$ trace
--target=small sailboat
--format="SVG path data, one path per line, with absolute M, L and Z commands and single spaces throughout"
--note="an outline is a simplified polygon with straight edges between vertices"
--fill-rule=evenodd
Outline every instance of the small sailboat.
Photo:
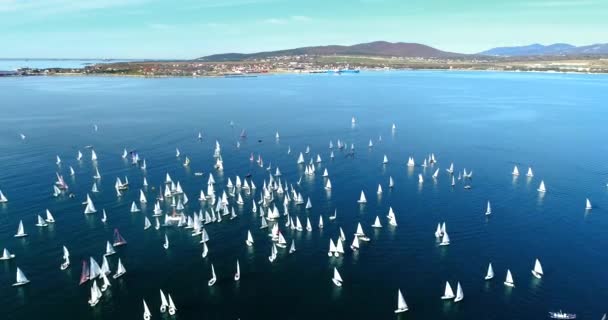
M 329 220 L 332 221 L 336 219 L 337 217 L 337 209 L 335 209 L 334 214 L 331 216 L 329 216 Z
M 166 310 L 169 306 L 169 304 L 165 295 L 161 288 L 160 290 L 161 304 L 160 308 L 160 312 L 162 313 L 166 312 Z
M 114 247 L 123 245 L 127 244 L 126 240 L 121 236 L 117 228 L 115 228 L 114 231 L 114 241 L 113 245 Z
M 240 279 L 240 267 L 238 259 L 237 258 L 236 267 L 236 274 L 235 272 L 234 279 L 235 281 L 239 281 Z
M 168 294 L 169 306 L 169 314 L 174 316 L 177 310 L 177 309 L 172 298 L 170 294 Z
M 419 174 L 418 176 L 418 180 L 419 184 L 422 184 L 424 181 L 422 174 Z
M 144 230 L 145 230 L 149 229 L 152 225 L 150 221 L 147 216 L 145 217 L 144 218 Z
M 106 247 L 106 251 L 104 255 L 105 257 L 112 255 L 116 253 L 114 248 L 112 244 L 108 241 L 107 240 Z
M 407 166 L 409 167 L 413 167 L 415 166 L 415 162 L 413 157 L 409 157 L 408 159 Z
M 14 286 L 21 286 L 26 284 L 30 282 L 22 271 L 19 267 L 17 267 L 16 276 L 16 282 L 11 285 Z
M 509 269 L 508 268 L 506 278 L 504 282 L 505 285 L 510 287 L 514 287 L 514 283 L 512 275 Z
M 363 190 L 362 189 L 359 200 L 357 202 L 360 204 L 365 204 L 367 201 Z
M 444 291 L 444 295 L 440 298 L 443 300 L 446 300 L 453 299 L 455 296 L 453 292 L 452 288 L 449 282 L 447 280 Z
M 202 258 L 206 258 L 208 254 L 209 250 L 207 244 L 205 243 L 207 242 L 203 243 L 203 247 Z
M 376 216 L 374 223 L 373 225 L 372 223 L 372 227 L 375 228 L 382 228 L 382 226 L 380 220 L 378 216 Z
M 133 213 L 139 212 L 141 211 L 137 206 L 135 202 L 136 201 L 133 201 L 131 207 L 130 212 Z
M 533 173 L 532 169 L 533 168 L 529 167 L 526 175 L 528 177 L 532 177 L 534 176 Z
M 378 185 L 377 194 L 380 195 L 381 195 L 383 191 L 381 186 L 380 184 Z
M 487 208 L 485 214 L 486 215 L 490 215 L 492 212 L 490 202 L 489 200 L 487 203 Z
M 120 258 L 118 260 L 117 270 L 115 274 L 113 276 L 114 279 L 116 279 L 120 277 L 126 273 L 126 270 L 123 265 Z
M 105 210 L 106 209 L 103 209 L 102 214 L 101 222 L 102 221 L 104 224 L 107 220 L 107 216 Z
M 291 246 L 290 244 L 289 254 L 291 254 L 295 252 L 296 251 L 295 244 L 295 240 L 292 239 Z
M 166 233 L 164 238 L 165 240 L 163 246 L 163 247 L 166 251 L 169 247 L 169 241 L 167 236 Z
M 43 220 L 42 216 L 38 215 L 37 218 L 37 223 L 35 225 L 39 227 L 47 227 L 48 225 L 44 219 Z
M 56 159 L 56 164 L 59 165 L 61 164 L 61 160 L 59 156 L 57 154 Z
M 63 248 L 63 256 L 64 262 L 61 264 L 60 269 L 62 270 L 66 270 L 70 265 L 70 261 L 69 257 L 70 255 L 68 250 L 64 245 Z
M 358 250 L 360 246 L 359 245 L 359 239 L 356 235 L 353 239 L 353 241 L 350 247 L 351 247 L 352 250 Z
M 93 161 L 97 161 L 98 159 L 98 157 L 95 151 L 93 150 L 91 150 L 91 160 Z
M 208 286 L 210 287 L 214 285 L 215 284 L 217 279 L 216 276 L 213 263 L 212 265 L 211 263 L 211 278 L 208 282 Z
M 330 180 L 328 177 L 326 184 L 325 183 L 325 188 L 326 190 L 330 190 L 332 189 L 332 185 Z
M 446 246 L 450 244 L 450 240 L 448 235 L 447 232 L 443 232 L 443 235 L 441 243 L 438 245 L 442 246 Z
M 247 234 L 247 238 L 246 242 L 247 246 L 253 246 L 254 242 L 254 240 L 250 231 L 248 230 Z
M 486 280 L 490 280 L 494 277 L 494 273 L 493 268 L 491 263 L 489 263 L 487 273 L 485 277 L 483 278 Z
M 590 202 L 589 198 L 586 198 L 586 204 L 585 209 L 587 210 L 591 210 L 592 208 L 591 202 Z
M 462 288 L 460 282 L 458 282 L 457 287 L 457 291 L 456 296 L 454 300 L 454 302 L 458 302 L 462 300 L 463 300 L 464 296 Z
M 8 249 L 4 248 L 3 251 L 2 256 L 0 256 L 0 260 L 9 260 L 15 258 L 15 255 L 10 253 Z
M 7 197 L 3 194 L 1 190 L 0 191 L 0 203 L 7 203 L 8 201 Z
M 143 315 L 143 319 L 146 320 L 150 320 L 151 318 L 151 313 L 149 309 L 147 304 L 146 303 L 144 299 L 143 301 L 144 311 Z
M 334 266 L 334 273 L 332 279 L 332 281 L 336 286 L 341 287 L 342 285 L 343 280 L 337 269 Z
M 321 214 L 319 217 L 319 221 L 318 226 L 321 230 L 322 229 L 324 225 L 323 221 L 323 217 Z
M 394 310 L 394 313 L 398 314 L 403 312 L 408 311 L 408 307 L 406 302 L 402 294 L 400 289 L 398 289 L 398 298 L 397 309 Z
M 513 176 L 518 176 L 520 175 L 519 170 L 517 166 L 518 165 L 515 165 L 513 170 L 512 173 Z
M 100 276 L 103 282 L 103 284 L 101 288 L 101 291 L 104 292 L 111 286 L 110 282 L 107 276 L 107 274 L 102 272 L 101 276 Z
M 96 279 L 93 283 L 93 284 L 90 291 L 90 298 L 88 301 L 89 305 L 92 307 L 94 307 L 99 302 L 102 295 L 102 293 L 97 284 Z
M 541 279 L 543 275 L 543 269 L 538 259 L 536 259 L 535 262 L 534 268 L 532 271 L 532 273 L 536 278 Z
M 546 188 L 544 183 L 544 179 L 543 181 L 542 179 L 538 189 L 537 190 L 542 193 L 545 193 L 546 192 Z
M 18 238 L 22 237 L 26 237 L 27 235 L 24 230 L 23 222 L 20 220 L 17 232 L 14 236 L 14 237 Z
M 381 163 L 385 164 L 388 164 L 388 159 L 387 155 L 384 155 L 383 162 Z

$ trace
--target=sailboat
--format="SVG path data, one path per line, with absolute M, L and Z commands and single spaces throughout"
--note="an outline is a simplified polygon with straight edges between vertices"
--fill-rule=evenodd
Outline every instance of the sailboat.
M 546 192 L 545 183 L 544 185 L 544 180 L 541 180 L 541 182 L 539 188 L 537 190 L 542 193 L 545 193 Z
M 0 256 L 0 261 L 3 260 L 9 260 L 15 258 L 15 255 L 10 253 L 8 250 L 9 249 L 4 248 L 3 251 L 2 256 Z
M 93 150 L 91 150 L 91 159 L 92 161 L 96 161 L 98 158 L 96 152 Z
M 217 279 L 216 276 L 213 263 L 212 265 L 211 263 L 211 278 L 208 282 L 208 286 L 210 287 L 214 285 L 215 284 Z
M 350 247 L 351 247 L 352 250 L 358 250 L 359 248 L 359 239 L 356 235 L 353 239 L 353 241 Z
M 456 296 L 454 300 L 454 302 L 458 302 L 462 300 L 463 300 L 464 296 L 462 288 L 460 282 L 458 282 L 457 287 L 457 291 Z
M 398 289 L 398 298 L 397 309 L 393 312 L 397 314 L 403 312 L 408 311 L 408 307 L 404 298 L 402 294 L 400 289 Z
M 97 167 L 96 170 L 96 172 L 94 176 L 92 177 L 95 179 L 101 179 L 101 176 L 99 171 Z
M 396 216 L 392 208 L 393 207 L 389 207 L 389 211 L 387 216 L 389 220 L 389 224 L 393 226 L 397 226 L 396 217 Z
M 585 209 L 587 210 L 591 210 L 592 208 L 591 202 L 590 202 L 589 198 L 586 198 L 586 204 Z
M 177 310 L 177 309 L 172 298 L 170 294 L 168 294 L 169 306 L 169 314 L 174 316 Z
M 526 175 L 528 177 L 532 177 L 534 176 L 533 173 L 532 169 L 533 168 L 529 167 Z
M 287 243 L 284 237 L 280 231 L 278 233 L 278 238 L 276 246 L 280 247 L 281 248 L 285 248 L 287 245 Z
M 133 201 L 131 207 L 130 212 L 133 213 L 139 212 L 141 211 L 137 206 L 135 202 L 136 201 Z
M 151 223 L 147 216 L 144 219 L 144 230 L 146 230 L 150 228 L 151 227 Z
M 87 195 L 86 205 L 84 213 L 87 214 L 91 214 L 96 212 L 96 209 L 94 205 L 92 200 L 88 194 Z
M 123 245 L 127 244 L 126 240 L 121 236 L 117 228 L 115 228 L 114 231 L 114 241 L 113 245 L 114 247 Z
M 390 176 L 389 179 L 389 188 L 393 188 L 394 186 L 394 182 L 392 176 Z
M 144 192 L 142 192 L 144 191 L 140 189 L 140 203 L 147 203 L 147 199 Z
M 105 210 L 106 209 L 103 209 L 102 214 L 101 222 L 102 221 L 104 224 L 107 220 L 107 216 Z
M 59 156 L 57 154 L 56 159 L 56 164 L 59 165 L 61 164 L 61 160 Z
M 357 202 L 360 204 L 365 204 L 367 201 L 363 190 L 362 190 L 360 195 L 360 199 Z
M 543 275 L 543 269 L 538 259 L 536 259 L 535 263 L 534 268 L 532 271 L 532 273 L 536 278 L 541 279 Z
M 309 217 L 307 217 L 306 220 L 306 229 L 308 232 L 312 231 L 312 227 Z
M 507 271 L 506 280 L 504 282 L 505 285 L 510 287 L 514 287 L 514 283 L 512 275 L 509 269 Z
M 239 281 L 240 279 L 240 267 L 238 259 L 237 258 L 236 267 L 236 274 L 235 272 L 234 279 L 235 281 Z
M 70 256 L 68 249 L 64 245 L 63 248 L 63 256 L 64 262 L 61 264 L 60 269 L 62 270 L 66 270 L 70 265 L 69 255 Z
M 341 287 L 342 285 L 343 280 L 337 269 L 334 266 L 334 273 L 332 279 L 332 281 L 336 286 Z
M 419 184 L 422 184 L 424 181 L 422 174 L 419 174 L 418 176 L 418 180 Z
M 203 243 L 203 247 L 202 258 L 206 258 L 206 255 L 207 257 L 209 251 L 208 247 L 206 243 Z
M 297 164 L 303 164 L 304 162 L 304 158 L 302 152 L 300 152 L 300 154 L 297 160 Z
M 144 299 L 143 301 L 144 311 L 143 315 L 143 319 L 146 320 L 150 320 L 151 316 L 151 313 L 149 309 L 147 304 L 146 303 Z
M 490 280 L 494 277 L 494 273 L 493 268 L 491 263 L 489 263 L 487 273 L 485 277 L 483 278 L 486 280 Z
M 337 209 L 335 209 L 334 214 L 331 216 L 329 216 L 329 220 L 332 221 L 336 219 L 337 217 Z
M 445 291 L 444 289 L 444 294 L 441 298 L 442 300 L 446 300 L 453 299 L 455 296 L 453 292 L 452 288 L 449 282 L 447 281 L 446 280 Z
M 407 166 L 409 167 L 413 167 L 415 166 L 415 162 L 413 157 L 409 157 L 408 159 Z
M 102 293 L 98 286 L 96 281 L 94 281 L 90 291 L 90 298 L 88 301 L 88 302 L 91 307 L 94 307 L 99 302 L 102 295 Z
M 101 288 L 101 292 L 105 292 L 111 285 L 107 276 L 105 272 L 104 274 L 102 271 L 101 277 L 103 284 Z
M 3 194 L 1 190 L 0 191 L 0 203 L 7 203 L 8 201 L 8 200 L 4 194 Z
M 448 235 L 447 232 L 443 232 L 443 235 L 441 243 L 438 245 L 442 246 L 446 246 L 450 244 L 450 240 Z
M 246 242 L 247 246 L 253 246 L 254 242 L 254 240 L 250 231 L 248 230 L 247 234 L 247 238 Z
M 329 178 L 328 178 L 326 183 L 325 185 L 325 189 L 327 190 L 331 190 L 332 188 L 331 182 Z
M 95 181 L 91 189 L 91 192 L 96 193 L 100 192 L 99 191 L 96 183 Z
M 70 173 L 71 176 L 75 176 L 75 172 L 72 166 L 69 167 Z
M 35 225 L 39 227 L 47 227 L 48 225 L 44 219 L 41 217 L 43 216 L 37 215 L 37 223 Z
M 169 306 L 167 299 L 161 288 L 160 290 L 161 304 L 160 308 L 160 312 L 162 313 L 166 312 L 166 310 Z
M 114 248 L 112 244 L 108 241 L 107 240 L 106 247 L 106 251 L 104 255 L 104 256 L 108 256 L 112 255 L 116 253 Z
M 451 163 L 449 168 L 445 170 L 450 174 L 453 174 L 454 172 L 454 165 L 455 164 Z
M 20 220 L 17 232 L 14 236 L 14 237 L 18 238 L 22 237 L 26 237 L 27 235 L 27 233 L 25 233 L 22 221 Z
M 118 260 L 117 270 L 115 274 L 113 276 L 114 279 L 116 279 L 120 277 L 126 273 L 126 270 L 123 265 L 120 258 Z
M 336 247 L 332 239 L 330 237 L 330 242 L 329 247 L 328 256 L 331 257 L 336 253 Z
M 492 212 L 490 202 L 489 200 L 487 203 L 487 208 L 485 214 L 486 215 L 490 215 Z
M 388 164 L 388 159 L 387 155 L 384 155 L 383 162 L 383 164 Z
M 360 238 L 360 240 L 365 241 L 370 241 L 370 240 L 365 234 L 362 227 L 361 223 L 358 223 L 358 225 L 355 233 L 355 237 Z
M 518 176 L 520 175 L 518 167 L 515 165 L 513 170 L 512 173 L 513 176 Z
M 374 228 L 382 228 L 382 226 L 380 220 L 378 216 L 376 216 L 374 223 L 372 226 Z
M 167 236 L 165 233 L 165 240 L 163 246 L 163 248 L 167 250 L 169 247 L 169 241 Z
M 16 282 L 11 286 L 21 286 L 26 284 L 30 282 L 25 275 L 18 266 L 17 268 L 16 275 Z
M 378 184 L 377 194 L 380 195 L 381 195 L 383 191 L 382 192 L 382 188 L 380 184 Z
M 271 247 L 271 254 L 268 258 L 268 259 L 271 263 L 275 261 L 277 257 L 277 249 L 275 244 L 273 243 Z

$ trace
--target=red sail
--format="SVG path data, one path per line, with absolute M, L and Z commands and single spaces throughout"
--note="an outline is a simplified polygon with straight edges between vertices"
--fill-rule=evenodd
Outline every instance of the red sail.
M 86 260 L 83 260 L 81 278 L 80 276 L 80 281 L 79 285 L 81 285 L 89 280 L 89 268 L 87 263 Z
M 127 243 L 125 239 L 121 236 L 118 230 L 119 229 L 114 229 L 114 246 L 118 246 L 123 245 Z

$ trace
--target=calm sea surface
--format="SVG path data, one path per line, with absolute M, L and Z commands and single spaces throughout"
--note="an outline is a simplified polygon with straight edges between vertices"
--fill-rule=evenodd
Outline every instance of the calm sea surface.
M 580 319 L 600 319 L 608 300 L 608 188 L 608 128 L 608 77 L 604 75 L 432 72 L 407 72 L 348 75 L 291 75 L 250 78 L 178 79 L 28 77 L 0 79 L 0 188 L 10 201 L 0 205 L 0 245 L 17 255 L 12 261 L 0 261 L 0 300 L 2 319 L 141 319 L 144 298 L 152 310 L 152 319 L 171 319 L 159 313 L 159 289 L 171 294 L 178 308 L 177 319 L 545 319 L 548 311 L 562 310 L 577 313 Z M 243 194 L 246 203 L 240 207 L 230 198 L 239 218 L 207 225 L 209 257 L 202 259 L 200 237 L 192 237 L 189 229 L 167 228 L 143 230 L 145 216 L 152 217 L 153 201 L 167 173 L 180 183 L 190 199 L 185 211 L 189 215 L 209 206 L 196 200 L 201 189 L 206 190 L 209 171 L 216 177 L 216 192 L 224 191 L 227 180 L 250 173 L 257 187 L 256 200 L 269 173 L 249 160 L 250 153 L 261 154 L 266 165 L 279 166 L 285 180 L 312 201 L 312 210 L 290 204 L 290 214 L 313 222 L 313 232 L 287 230 L 280 219 L 280 227 L 288 242 L 295 238 L 297 252 L 290 255 L 282 248 L 275 263 L 268 262 L 271 242 L 267 230 L 259 230 L 260 216 L 251 212 L 252 196 Z M 109 259 L 113 272 L 120 256 L 128 273 L 113 283 L 95 308 L 88 307 L 90 284 L 78 286 L 82 260 L 93 256 L 99 263 L 116 227 L 129 242 Z M 98 210 L 106 209 L 109 221 L 101 223 L 100 214 L 84 215 L 82 202 L 92 188 L 94 168 L 87 145 L 92 145 L 99 156 L 100 193 L 91 194 Z M 473 169 L 472 190 L 465 190 L 461 180 L 452 189 L 446 169 L 452 161 L 457 171 Z M 321 155 L 315 176 L 301 178 L 305 167 L 296 164 L 297 155 L 309 145 L 311 152 L 304 158 Z M 329 238 L 336 240 L 341 226 L 347 236 L 346 254 L 340 258 L 327 258 Z M 465 299 L 458 303 L 441 301 L 445 283 L 462 283 Z M 51 196 L 56 171 L 64 175 L 75 198 Z M 338 139 L 356 146 L 354 159 L 335 149 L 336 158 L 330 160 L 328 143 Z M 357 253 L 347 249 L 359 221 L 370 239 Z M 121 159 L 122 148 L 136 149 L 149 166 L 145 171 Z M 138 199 L 144 176 L 151 185 L 144 190 L 150 202 L 138 213 L 129 213 L 131 202 Z M 451 240 L 449 247 L 439 247 L 434 235 L 436 224 L 445 220 Z M 220 141 L 225 168 L 221 173 L 212 169 L 214 141 Z M 35 227 L 36 216 L 49 208 L 57 222 L 46 228 Z M 119 199 L 113 189 L 116 177 L 129 177 L 130 189 Z M 400 287 L 411 310 L 398 316 L 394 315 Z M 72 265 L 67 271 L 60 271 L 63 244 L 71 251 Z M 19 266 L 32 282 L 20 288 L 12 287 Z M 532 166 L 536 176 L 515 178 L 510 174 L 515 164 L 523 171 Z M 539 281 L 530 272 L 539 257 L 546 275 Z M 345 280 L 342 288 L 335 287 L 330 279 L 336 266 Z M 433 151 L 439 163 L 425 169 L 418 164 Z M 386 216 L 390 205 L 396 212 L 398 227 L 388 227 Z M 514 273 L 515 289 L 503 286 L 507 267 Z M 327 168 L 334 189 L 326 193 L 321 172 Z M 24 222 L 28 238 L 13 238 L 20 220 Z M 496 276 L 491 282 L 483 280 L 489 261 L 493 264 Z M 219 282 L 208 288 L 211 263 L 215 266 Z M 237 258 L 242 270 L 240 283 L 232 281 Z M 247 229 L 252 231 L 256 244 L 250 249 L 245 244 Z M 549 191 L 542 197 L 536 190 L 542 178 Z M 377 214 L 385 227 L 378 230 L 370 227 Z M 356 204 L 362 189 L 366 192 L 368 204 Z M 493 215 L 484 216 L 486 201 L 492 201 Z M 588 196 L 595 207 L 587 213 L 583 207 Z M 418 162 L 415 168 L 405 166 L 410 155 Z M 317 228 L 318 215 L 324 216 L 325 228 Z M 171 242 L 168 250 L 162 249 L 165 233 Z M 330 222 L 328 217 L 337 208 L 339 218 Z M 430 177 L 437 167 L 441 170 L 436 182 Z M 78 149 L 85 153 L 82 162 L 75 159 Z M 189 168 L 181 165 L 187 155 L 192 161 Z M 242 128 L 247 129 L 247 139 L 238 139 Z M 388 189 L 389 176 L 395 179 L 395 188 Z M 377 184 L 383 185 L 384 194 L 376 195 Z M 54 163 L 57 154 L 64 160 L 60 167 Z M 181 149 L 182 157 L 175 158 L 175 148 Z M 357 117 L 357 125 L 351 127 L 351 116 Z M 418 184 L 418 173 L 424 176 L 424 184 Z M 381 165 L 385 153 L 390 163 Z M 77 172 L 69 176 L 69 165 Z M 200 130 L 204 140 L 195 139 Z M 371 138 L 376 146 L 366 147 Z

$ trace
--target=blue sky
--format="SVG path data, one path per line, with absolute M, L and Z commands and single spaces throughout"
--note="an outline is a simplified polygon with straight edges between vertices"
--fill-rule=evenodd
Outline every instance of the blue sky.
M 232 52 L 251 52 L 313 45 L 348 44 L 380 40 L 424 43 L 448 51 L 473 53 L 497 46 L 563 42 L 579 45 L 608 42 L 608 0 L 469 0 L 307 0 L 17 0 L 0 0 L 0 57 L 63 58 L 192 58 L 215 53 Z

